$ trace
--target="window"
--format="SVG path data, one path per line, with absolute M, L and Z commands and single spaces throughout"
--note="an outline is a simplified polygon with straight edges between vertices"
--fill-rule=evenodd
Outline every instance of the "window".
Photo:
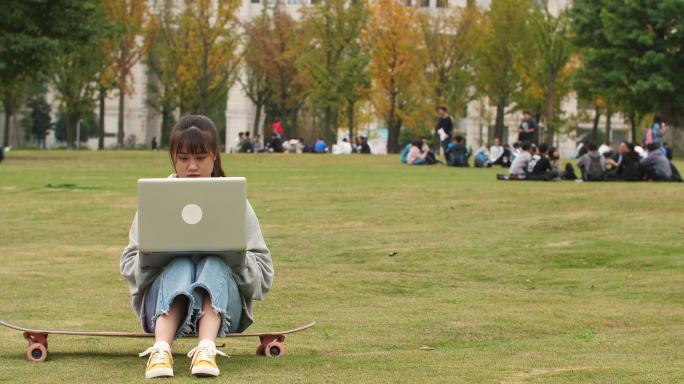
M 436 7 L 440 8 L 444 8 L 448 7 L 448 0 L 436 0 Z
M 423 7 L 429 7 L 430 5 L 430 0 L 421 0 L 420 6 Z
M 405 3 L 405 5 L 410 7 L 411 6 L 413 5 L 412 0 L 406 0 Z
M 257 4 L 260 3 L 260 0 L 251 0 L 251 3 Z

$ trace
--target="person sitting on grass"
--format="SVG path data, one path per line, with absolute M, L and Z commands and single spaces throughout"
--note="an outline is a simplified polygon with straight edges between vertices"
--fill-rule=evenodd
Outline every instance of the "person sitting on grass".
M 617 159 L 609 158 L 605 161 L 613 168 L 606 172 L 606 179 L 610 181 L 642 181 L 642 174 L 640 166 L 640 158 L 638 153 L 634 149 L 634 144 L 630 143 L 626 141 L 622 141 L 619 146 Z
M 508 168 L 510 167 L 512 161 L 512 157 L 511 146 L 507 143 L 503 145 L 503 154 L 492 164 L 495 165 L 500 165 L 501 167 Z
M 133 307 L 141 322 L 143 331 L 155 334 L 155 344 L 139 355 L 149 355 L 145 373 L 145 378 L 168 377 L 173 376 L 172 342 L 190 331 L 198 335 L 199 343 L 188 354 L 191 359 L 191 374 L 199 376 L 218 376 L 220 372 L 215 360 L 217 354 L 226 356 L 216 349 L 215 339 L 229 333 L 242 332 L 253 323 L 252 300 L 262 300 L 271 288 L 274 273 L 271 255 L 264 241 L 257 218 L 251 205 L 247 202 L 246 239 L 246 266 L 233 269 L 219 256 L 178 256 L 164 267 L 142 267 L 140 263 L 137 212 L 130 229 L 128 246 L 124 249 L 120 262 L 120 273 L 128 282 Z M 170 134 L 170 156 L 175 173 L 169 177 L 223 177 L 217 131 L 212 121 L 205 116 L 189 115 L 180 119 Z
M 515 158 L 510 167 L 509 172 L 508 179 L 526 179 L 528 171 L 528 167 L 532 157 L 531 150 L 531 144 L 528 142 L 524 142 L 521 146 L 521 151 Z
M 453 142 L 448 145 L 445 154 L 447 161 L 447 166 L 462 167 L 469 167 L 468 160 L 470 154 L 466 146 L 464 136 L 458 135 L 454 138 Z
M 426 159 L 427 163 L 431 165 L 434 164 L 438 163 L 442 163 L 441 161 L 437 159 L 437 157 L 434 153 L 430 148 L 429 146 L 429 142 L 427 137 L 421 137 L 422 147 L 421 146 L 421 151 L 426 154 Z
M 489 158 L 490 162 L 494 165 L 501 165 L 503 158 L 504 152 L 504 148 L 501 144 L 500 140 L 497 136 L 489 150 Z
M 325 153 L 328 151 L 328 147 L 326 143 L 323 139 L 322 137 L 318 137 L 318 138 L 314 145 L 314 152 L 317 153 Z
M 581 171 L 583 181 L 603 181 L 605 178 L 606 159 L 598 153 L 596 145 L 591 142 L 586 145 L 587 152 L 579 158 L 577 165 Z
M 662 152 L 658 143 L 651 143 L 646 145 L 648 153 L 647 157 L 640 162 L 640 164 L 645 180 L 658 181 L 671 181 L 672 177 L 672 169 L 670 162 Z
M 549 157 L 552 153 L 544 142 L 539 145 L 537 154 L 538 158 L 534 165 L 530 170 L 528 167 L 529 172 L 527 176 L 528 179 L 533 180 L 551 181 L 559 177 L 559 173 L 557 169 L 554 168 Z
M 406 164 L 411 165 L 422 165 L 427 164 L 426 156 L 427 158 L 427 152 L 423 152 L 422 149 L 423 144 L 422 140 L 414 140 L 410 145 L 409 151 L 408 151 L 406 159 Z
M 514 142 L 512 146 L 510 160 L 511 166 L 515 159 L 521 152 L 521 143 L 517 142 Z
M 490 155 L 489 151 L 486 146 L 482 146 L 478 151 L 475 156 L 474 165 L 477 168 L 488 168 L 492 166 L 492 164 L 490 160 Z

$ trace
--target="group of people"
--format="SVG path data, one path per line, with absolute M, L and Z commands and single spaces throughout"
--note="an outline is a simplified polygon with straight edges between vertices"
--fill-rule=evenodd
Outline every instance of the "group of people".
M 500 174 L 496 178 L 504 180 L 542 180 L 546 181 L 557 180 L 608 181 L 683 181 L 677 169 L 667 156 L 661 145 L 652 142 L 645 145 L 645 149 L 630 142 L 622 141 L 616 154 L 611 151 L 601 152 L 595 143 L 589 142 L 582 145 L 576 165 L 580 172 L 579 176 L 575 173 L 573 165 L 567 163 L 563 171 L 559 170 L 558 151 L 555 147 L 548 147 L 544 144 L 537 146 L 526 142 L 522 144 L 520 153 L 516 155 L 510 167 L 508 176 Z
M 258 132 L 253 138 L 250 138 L 250 131 L 239 132 L 239 136 L 235 144 L 235 151 L 242 153 L 327 153 L 332 152 L 338 154 L 349 154 L 354 153 L 371 154 L 371 149 L 367 137 L 361 136 L 355 137 L 351 144 L 346 137 L 338 144 L 330 148 L 322 136 L 318 136 L 314 141 L 309 144 L 302 137 L 287 139 L 284 138 L 284 131 L 280 120 L 276 119 L 271 126 L 271 135 L 270 140 L 264 141 Z

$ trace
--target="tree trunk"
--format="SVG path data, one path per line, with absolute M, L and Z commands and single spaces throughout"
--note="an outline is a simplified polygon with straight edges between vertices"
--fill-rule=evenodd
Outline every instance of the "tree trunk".
M 337 138 L 337 111 L 330 106 L 326 106 L 324 109 L 324 128 L 321 133 L 321 135 L 326 142 L 331 143 L 335 143 Z
M 124 145 L 124 114 L 125 92 L 120 89 L 119 96 L 118 120 L 117 143 L 118 149 L 123 149 Z
M 9 146 L 9 137 L 10 123 L 10 119 L 13 113 L 12 109 L 8 102 L 6 101 L 2 104 L 4 104 L 5 114 L 5 121 L 3 137 L 3 142 L 2 146 L 4 147 Z
M 547 92 L 547 108 L 546 119 L 547 117 L 546 126 L 546 138 L 545 142 L 549 148 L 553 146 L 553 142 L 555 125 L 556 116 L 555 115 L 555 79 L 549 82 L 549 86 Z
M 99 116 L 98 139 L 98 149 L 103 151 L 104 147 L 105 127 L 105 107 L 106 91 L 104 87 L 100 87 L 99 102 Z
M 74 123 L 75 123 L 73 117 L 70 112 L 66 112 L 65 115 L 66 138 L 67 142 L 67 148 L 71 149 L 75 149 L 75 144 L 76 136 Z
M 396 121 L 392 122 L 389 126 L 388 134 L 388 138 L 387 153 L 399 153 L 399 138 L 402 124 L 401 120 L 395 117 Z
M 630 123 L 631 133 L 631 142 L 636 144 L 636 121 L 635 112 L 631 110 L 628 114 L 628 119 Z
M 600 112 L 600 106 L 596 105 L 595 108 L 595 114 L 593 123 L 592 136 L 592 140 L 595 144 L 596 143 L 598 138 L 598 129 L 600 118 L 601 113 Z
M 354 118 L 354 101 L 348 100 L 348 108 L 347 113 L 348 127 L 349 135 L 348 139 L 350 143 L 353 143 L 354 137 L 354 123 L 355 125 Z
M 256 109 L 255 116 L 253 124 L 253 128 L 252 137 L 256 137 L 257 133 L 258 135 L 258 130 L 260 121 L 261 113 L 263 105 L 261 104 L 256 104 Z
M 611 130 L 611 126 L 612 112 L 609 104 L 606 109 L 606 136 L 605 141 L 612 145 Z
M 168 106 L 164 105 L 162 108 L 161 136 L 161 147 L 165 148 L 169 146 L 171 126 L 170 125 L 171 120 L 170 117 L 172 112 Z
M 506 99 L 502 97 L 498 101 L 496 108 L 495 129 L 495 136 L 503 140 L 504 126 L 504 118 Z

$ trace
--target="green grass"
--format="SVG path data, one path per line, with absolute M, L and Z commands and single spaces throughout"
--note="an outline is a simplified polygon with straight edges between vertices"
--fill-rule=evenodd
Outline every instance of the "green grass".
M 409 382 L 526 382 L 591 382 L 612 383 L 684 381 L 684 185 L 643 183 L 496 182 L 496 170 L 401 166 L 397 156 L 223 155 L 224 167 L 230 175 L 248 177 L 249 195 L 274 258 L 276 276 L 273 289 L 265 301 L 256 304 L 254 331 L 279 329 L 317 320 L 315 329 L 289 336 L 287 355 L 281 359 L 257 358 L 255 339 L 227 340 L 225 351 L 233 357 L 219 360 L 223 382 Z M 136 178 L 167 176 L 171 171 L 167 153 L 117 152 L 12 151 L 0 167 L 0 318 L 37 327 L 138 331 L 139 326 L 129 304 L 127 285 L 118 273 L 119 260 L 136 207 Z M 25 362 L 25 342 L 19 333 L 2 327 L 0 331 L 0 382 L 143 382 L 144 361 L 136 355 L 150 345 L 150 340 L 51 336 L 49 360 L 39 365 Z M 193 340 L 180 340 L 176 346 L 176 376 L 172 382 L 190 382 L 187 358 L 182 353 L 193 347 Z

